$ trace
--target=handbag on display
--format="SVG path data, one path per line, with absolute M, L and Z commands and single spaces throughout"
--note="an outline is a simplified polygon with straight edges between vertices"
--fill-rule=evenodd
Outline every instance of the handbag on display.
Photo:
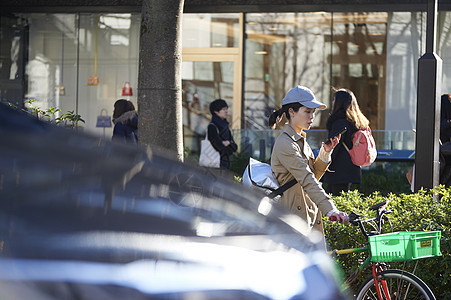
M 108 114 L 106 109 L 102 109 L 99 116 L 97 116 L 97 120 L 96 127 L 104 127 L 102 128 L 112 127 L 111 121 L 111 117 Z M 106 114 L 103 114 L 104 113 Z
M 96 74 L 91 76 L 88 79 L 88 86 L 98 86 L 99 84 L 99 79 L 97 75 Z
M 204 167 L 215 168 L 220 168 L 220 153 L 215 149 L 214 148 L 211 143 L 208 139 L 208 128 L 207 126 L 207 131 L 205 139 L 201 141 L 201 147 L 199 159 L 199 165 Z M 209 124 L 213 124 L 216 128 L 218 130 L 216 126 L 212 123 Z

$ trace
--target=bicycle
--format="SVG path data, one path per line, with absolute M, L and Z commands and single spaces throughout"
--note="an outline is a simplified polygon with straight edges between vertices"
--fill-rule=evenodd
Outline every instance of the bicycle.
M 385 208 L 386 201 L 371 206 L 370 211 L 376 211 L 376 218 L 362 219 L 362 216 L 352 212 L 349 215 L 350 223 L 358 227 L 368 243 L 364 246 L 359 248 L 351 248 L 331 251 L 330 253 L 334 255 L 340 255 L 354 253 L 367 252 L 368 256 L 344 282 L 344 288 L 348 288 L 361 272 L 367 268 L 371 268 L 371 274 L 367 280 L 362 284 L 357 293 L 356 300 L 373 299 L 384 300 L 403 299 L 436 299 L 430 288 L 417 276 L 404 270 L 394 269 L 390 269 L 387 263 L 392 262 L 408 261 L 437 256 L 441 256 L 440 249 L 440 239 L 441 235 L 440 231 L 418 232 L 398 232 L 382 234 L 382 227 L 385 222 L 390 222 L 388 215 L 394 210 Z M 371 225 L 376 230 L 367 232 L 365 224 Z M 330 221 L 336 221 L 331 216 Z

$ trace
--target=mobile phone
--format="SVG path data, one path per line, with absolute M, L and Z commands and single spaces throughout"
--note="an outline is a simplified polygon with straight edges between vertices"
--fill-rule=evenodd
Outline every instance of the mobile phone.
M 335 137 L 339 135 L 339 134 L 343 134 L 347 131 L 347 127 L 344 127 L 341 129 L 333 135 L 331 136 L 334 137 Z M 323 142 L 326 144 L 330 144 L 330 139 L 327 140 Z

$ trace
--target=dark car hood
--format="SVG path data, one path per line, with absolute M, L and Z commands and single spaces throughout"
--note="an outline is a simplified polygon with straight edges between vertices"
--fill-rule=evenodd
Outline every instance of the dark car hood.
M 4 297 L 11 290 L 26 293 L 31 284 L 51 289 L 55 295 L 62 289 L 55 284 L 94 288 L 109 286 L 110 299 L 121 296 L 124 290 L 111 293 L 111 287 L 121 286 L 132 294 L 139 290 L 139 295 L 176 295 L 200 291 L 228 291 L 236 300 L 236 291 L 264 297 L 285 299 L 297 295 L 302 299 L 328 299 L 337 293 L 332 265 L 321 246 L 321 235 L 317 233 L 309 234 L 306 224 L 300 219 L 238 183 L 217 177 L 207 170 L 176 161 L 164 154 L 145 148 L 122 145 L 90 135 L 52 125 L 0 104 L 0 262 L 0 278 Z M 312 284 L 322 288 L 325 297 L 310 298 Z M 211 292 L 207 298 L 227 298 L 226 294 L 215 294 Z M 45 298 L 49 293 L 44 293 L 44 299 L 73 298 L 60 296 Z

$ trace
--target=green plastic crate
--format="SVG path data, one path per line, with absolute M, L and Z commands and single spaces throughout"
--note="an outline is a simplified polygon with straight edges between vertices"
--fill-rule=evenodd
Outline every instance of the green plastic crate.
M 369 239 L 370 249 L 373 262 L 384 262 L 407 261 L 436 256 L 441 256 L 440 245 L 441 231 L 425 231 L 423 232 L 399 232 L 370 236 Z

